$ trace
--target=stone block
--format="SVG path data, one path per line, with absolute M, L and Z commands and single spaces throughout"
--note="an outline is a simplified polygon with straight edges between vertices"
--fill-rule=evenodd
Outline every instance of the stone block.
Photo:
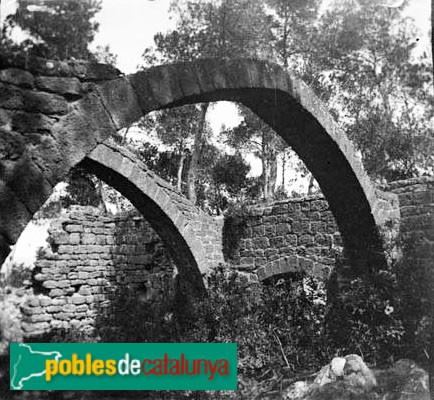
M 72 254 L 74 251 L 74 247 L 70 245 L 60 245 L 58 248 L 58 253 L 61 254 Z
M 82 233 L 82 238 L 81 240 L 83 244 L 88 245 L 94 245 L 96 242 L 96 238 L 95 234 L 91 233 L 84 233 L 83 235 Z
M 105 245 L 107 243 L 106 240 L 106 236 L 104 235 L 97 235 L 96 238 L 96 244 L 99 245 Z
M 87 304 L 83 304 L 76 307 L 76 312 L 79 313 L 86 313 L 88 311 L 89 307 Z
M 283 214 L 287 212 L 288 210 L 288 205 L 286 204 L 277 204 L 272 207 L 272 214 Z
M 80 243 L 80 234 L 78 233 L 71 233 L 69 236 L 69 244 L 74 245 L 76 245 Z
M 57 288 L 57 282 L 53 280 L 47 280 L 42 283 L 42 286 L 48 289 L 52 289 Z
M 61 305 L 59 306 L 66 304 L 67 304 L 67 300 L 64 298 L 54 298 L 56 299 L 52 299 L 52 303 L 53 307 L 55 305 Z
M 89 278 L 89 273 L 87 272 L 79 272 L 78 275 L 78 279 L 81 280 L 85 280 Z
M 252 234 L 255 236 L 264 236 L 265 234 L 265 229 L 264 225 L 260 225 L 252 227 Z
M 65 231 L 71 233 L 79 233 L 83 232 L 84 229 L 82 225 L 74 224 L 69 224 L 64 227 L 64 229 Z
M 269 239 L 265 237 L 260 237 L 258 238 L 253 238 L 252 243 L 253 241 L 253 248 L 256 249 L 265 249 L 269 247 L 270 245 Z
M 43 314 L 32 315 L 29 320 L 33 323 L 44 322 L 46 322 L 51 321 L 52 317 L 50 314 L 45 313 Z
M 55 318 L 64 321 L 68 321 L 74 318 L 74 314 L 73 313 L 69 313 L 61 312 L 56 314 L 55 313 Z
M 42 307 L 46 307 L 51 305 L 52 303 L 52 299 L 49 297 L 45 296 L 41 296 L 39 300 Z
M 273 224 L 266 224 L 264 227 L 264 235 L 268 237 L 277 235 L 276 234 L 276 226 Z
M 276 235 L 279 236 L 285 235 L 291 233 L 291 225 L 287 223 L 279 223 L 276 227 Z
M 86 302 L 86 303 L 90 304 L 94 302 L 94 295 L 87 295 L 89 296 L 85 296 Z
M 57 282 L 57 287 L 60 288 L 66 288 L 70 287 L 70 280 L 62 280 Z
M 63 95 L 69 98 L 75 98 L 80 97 L 81 93 L 81 82 L 77 78 L 73 77 L 70 78 L 66 77 L 54 77 L 40 76 L 35 79 L 35 83 L 36 87 L 44 91 L 56 93 Z
M 314 261 L 310 259 L 308 259 L 304 257 L 299 257 L 299 264 L 300 270 L 308 274 L 312 274 L 314 265 Z
M 21 112 L 16 111 L 13 115 L 11 125 L 12 125 L 12 129 L 18 132 L 28 134 L 43 134 L 50 133 L 52 129 L 55 119 L 47 117 L 43 114 L 39 113 Z
M 58 313 L 62 311 L 62 306 L 58 305 L 57 306 L 53 305 L 49 306 L 46 309 L 48 313 Z
M 7 69 L 0 70 L 0 81 L 19 86 L 27 88 L 32 88 L 34 85 L 34 76 L 29 72 L 21 69 L 15 68 L 9 68 Z
M 29 298 L 27 302 L 27 305 L 31 307 L 38 307 L 40 305 L 40 301 L 38 297 L 31 297 L 33 298 Z
M 89 286 L 87 287 L 83 286 L 79 289 L 78 293 L 83 296 L 91 295 L 92 293 L 92 291 L 90 287 Z
M 54 94 L 50 94 L 43 92 L 36 92 L 32 91 L 25 94 L 24 99 L 24 106 L 26 110 L 33 112 L 38 112 L 49 115 L 55 115 L 53 114 L 63 115 L 68 112 L 68 104 L 66 100 L 61 96 Z
M 74 294 L 71 298 L 71 300 L 72 304 L 79 305 L 86 303 L 86 297 L 82 296 L 78 294 Z
M 298 244 L 301 246 L 313 246 L 314 244 L 314 237 L 311 235 L 303 234 L 305 235 L 301 235 L 298 239 Z
M 44 310 L 43 308 L 38 306 L 39 307 L 27 307 L 23 306 L 25 307 L 21 307 L 21 311 L 26 315 L 32 315 L 41 314 L 45 311 Z
M 282 236 L 277 236 L 269 239 L 269 245 L 273 248 L 278 249 L 285 246 L 286 245 L 285 240 L 286 239 Z
M 58 297 L 63 296 L 65 295 L 65 291 L 61 289 L 52 289 L 51 291 L 50 289 L 49 296 L 52 297 Z
M 129 83 L 124 77 L 98 85 L 98 92 L 105 106 L 118 129 L 120 129 L 141 118 L 143 114 L 137 100 L 135 92 Z

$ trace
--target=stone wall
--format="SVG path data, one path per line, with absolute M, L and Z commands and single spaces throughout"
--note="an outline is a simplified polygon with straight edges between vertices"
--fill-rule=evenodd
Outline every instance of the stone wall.
M 342 240 L 333 215 L 326 200 L 322 197 L 305 197 L 307 198 L 291 199 L 264 206 L 252 206 L 247 209 L 243 216 L 226 222 L 226 232 L 236 230 L 236 238 L 230 238 L 226 246 L 227 255 L 237 264 L 240 270 L 257 273 L 260 281 L 275 275 L 302 270 L 319 277 L 323 278 L 327 277 L 334 266 L 337 258 L 342 252 Z
M 397 194 L 399 198 L 401 215 L 398 238 L 402 253 L 402 261 L 406 280 L 414 282 L 417 286 L 412 294 L 422 303 L 416 304 L 416 308 L 420 308 L 425 302 L 428 308 L 430 308 L 434 298 L 434 178 L 418 178 L 395 182 L 389 185 L 387 188 Z M 413 315 L 421 311 L 421 309 L 410 311 Z M 412 299 L 406 301 L 412 303 Z
M 100 329 L 99 322 L 110 317 L 115 320 L 123 299 L 133 297 L 138 304 L 146 304 L 153 301 L 157 302 L 171 294 L 175 269 L 160 238 L 139 213 L 125 213 L 114 217 L 100 214 L 100 210 L 90 207 L 73 207 L 69 212 L 51 225 L 49 233 L 50 247 L 41 254 L 35 266 L 33 290 L 34 294 L 22 308 L 23 318 L 23 328 L 27 335 L 35 335 L 58 329 L 67 330 L 74 328 L 85 330 Z
M 398 195 L 401 215 L 399 231 L 405 257 L 410 257 L 413 262 L 431 274 L 434 283 L 434 178 L 416 178 L 403 181 L 399 181 L 389 184 L 388 189 Z
M 174 263 L 170 260 L 160 239 L 138 213 L 114 217 L 100 215 L 98 210 L 90 208 L 74 208 L 52 226 L 50 232 L 50 248 L 40 258 L 35 268 L 34 283 L 34 295 L 23 308 L 24 317 L 23 327 L 30 335 L 57 328 L 79 327 L 83 329 L 90 329 L 96 326 L 103 316 L 116 315 L 116 305 L 123 296 L 132 296 L 137 304 L 157 303 L 162 299 L 169 297 L 174 287 Z M 325 280 L 343 254 L 341 236 L 327 201 L 321 197 L 307 197 L 282 201 L 269 205 L 250 206 L 238 217 L 226 218 L 223 238 L 226 259 L 234 264 L 240 271 L 257 274 L 260 280 L 290 272 L 303 271 Z M 434 179 L 424 179 L 396 182 L 387 188 L 399 196 L 401 219 L 398 225 L 393 226 L 394 239 L 398 239 L 404 265 L 408 266 L 421 282 L 434 282 Z M 434 296 L 434 285 L 428 284 L 426 292 L 417 294 L 428 300 Z M 215 247 L 215 238 L 209 237 L 209 251 Z M 217 229 L 222 221 L 217 221 Z

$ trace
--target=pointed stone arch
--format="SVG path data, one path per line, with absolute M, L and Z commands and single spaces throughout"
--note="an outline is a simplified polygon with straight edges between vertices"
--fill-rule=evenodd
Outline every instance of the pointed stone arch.
M 253 60 L 200 60 L 194 62 L 156 67 L 128 76 L 122 76 L 119 72 L 104 66 L 75 62 L 70 63 L 20 60 L 0 62 L 0 103 L 1 129 L 0 142 L 2 153 L 0 169 L 0 240 L 3 250 L 2 259 L 29 220 L 49 196 L 55 184 L 62 180 L 71 168 L 83 161 L 97 171 L 109 168 L 114 177 L 117 165 L 104 166 L 91 158 L 101 150 L 95 150 L 119 129 L 125 127 L 151 111 L 194 103 L 224 100 L 238 102 L 246 105 L 272 127 L 298 154 L 316 178 L 333 211 L 343 237 L 345 247 L 353 265 L 367 266 L 385 260 L 379 228 L 393 213 L 393 198 L 377 191 L 367 175 L 352 143 L 334 121 L 324 105 L 304 83 L 281 68 L 268 62 Z M 170 217 L 162 219 L 169 223 Z

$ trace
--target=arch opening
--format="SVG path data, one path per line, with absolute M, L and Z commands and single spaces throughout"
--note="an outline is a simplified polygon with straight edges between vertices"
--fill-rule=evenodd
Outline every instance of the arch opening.
M 385 217 L 382 213 L 382 206 L 377 198 L 377 191 L 364 170 L 361 160 L 352 144 L 334 121 L 322 103 L 304 83 L 296 78 L 292 77 L 280 68 L 269 63 L 244 60 L 218 62 L 211 60 L 203 60 L 196 62 L 155 67 L 128 77 L 130 83 L 138 97 L 138 102 L 145 114 L 150 111 L 175 107 L 201 102 L 232 101 L 241 103 L 249 108 L 276 131 L 294 150 L 312 173 L 319 184 L 332 209 L 343 237 L 346 255 L 354 271 L 364 272 L 375 266 L 384 265 L 386 261 L 379 229 L 384 222 Z

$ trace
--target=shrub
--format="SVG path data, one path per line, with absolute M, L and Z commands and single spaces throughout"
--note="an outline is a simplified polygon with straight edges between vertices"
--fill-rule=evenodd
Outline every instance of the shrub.
M 386 363 L 401 354 L 404 331 L 402 320 L 400 293 L 397 284 L 395 275 L 391 269 L 382 269 L 364 276 L 355 277 L 341 287 L 336 296 L 330 299 L 330 303 L 326 319 L 328 335 L 337 351 L 341 354 L 358 353 L 367 361 L 374 364 L 381 364 Z

